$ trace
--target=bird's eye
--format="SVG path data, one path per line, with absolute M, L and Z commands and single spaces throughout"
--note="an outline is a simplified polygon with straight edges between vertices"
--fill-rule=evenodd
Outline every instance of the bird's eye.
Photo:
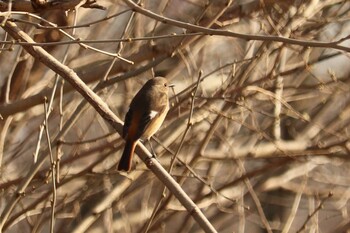
M 164 86 L 167 87 L 167 83 L 164 83 Z

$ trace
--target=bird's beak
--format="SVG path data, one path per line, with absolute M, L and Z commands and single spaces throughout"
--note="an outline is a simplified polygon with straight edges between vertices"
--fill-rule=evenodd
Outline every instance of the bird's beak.
M 176 85 L 171 83 L 167 85 L 169 86 L 167 87 L 174 87 Z

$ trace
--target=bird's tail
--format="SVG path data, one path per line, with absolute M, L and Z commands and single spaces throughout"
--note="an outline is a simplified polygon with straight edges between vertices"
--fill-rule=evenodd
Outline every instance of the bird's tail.
M 122 155 L 117 169 L 120 171 L 129 171 L 131 168 L 131 164 L 134 152 L 136 146 L 136 142 L 132 140 L 126 140 L 126 142 L 123 153 Z

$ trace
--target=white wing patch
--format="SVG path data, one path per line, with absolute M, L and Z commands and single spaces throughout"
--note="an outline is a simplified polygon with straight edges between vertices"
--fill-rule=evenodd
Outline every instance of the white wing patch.
M 157 111 L 151 110 L 150 115 L 149 113 L 150 119 L 152 119 L 158 114 L 160 113 Z

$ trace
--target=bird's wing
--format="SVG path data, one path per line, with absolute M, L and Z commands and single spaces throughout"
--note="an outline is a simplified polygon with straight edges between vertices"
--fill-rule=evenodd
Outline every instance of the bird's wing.
M 127 113 L 125 117 L 123 129 L 123 138 L 127 138 L 126 137 L 128 133 L 129 127 L 130 127 L 133 116 L 133 110 L 130 108 Z

